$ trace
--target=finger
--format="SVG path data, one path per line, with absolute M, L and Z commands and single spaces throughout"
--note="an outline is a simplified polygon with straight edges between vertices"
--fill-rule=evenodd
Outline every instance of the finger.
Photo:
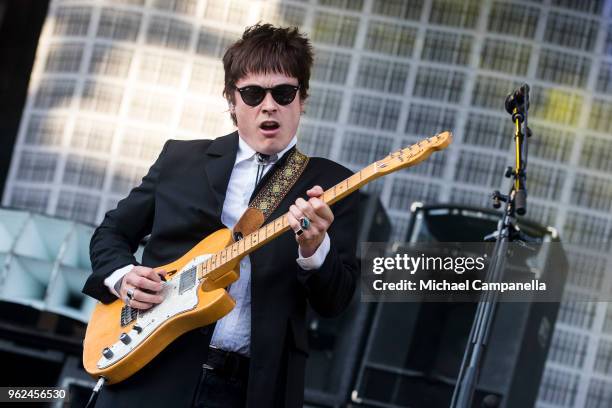
M 307 191 L 307 195 L 310 197 L 317 197 L 321 196 L 324 192 L 324 191 L 321 186 L 317 185 Z
M 311 222 L 308 229 L 306 229 L 302 228 L 301 224 L 301 220 L 297 220 L 297 227 L 298 229 L 302 229 L 303 233 L 299 235 L 302 241 L 316 239 L 319 234 L 320 234 L 321 228 L 318 224 Z
M 315 208 L 312 208 L 312 215 L 310 214 L 308 215 L 311 221 L 310 226 L 308 229 L 309 233 L 308 238 L 312 237 L 316 238 L 317 235 L 325 233 L 331 224 L 333 220 L 333 213 L 329 212 L 324 208 L 325 204 L 322 204 L 319 209 L 319 213 L 315 212 Z M 314 207 L 311 204 L 310 207 Z
M 151 268 L 141 268 L 140 271 L 139 275 L 147 278 L 150 280 L 157 282 L 161 282 L 161 279 L 155 270 Z
M 164 300 L 162 295 L 149 294 L 140 290 L 136 290 L 134 294 L 133 302 L 135 300 L 139 302 L 153 304 L 158 304 L 160 303 Z
M 289 213 L 297 220 L 300 220 L 304 215 L 298 207 L 294 204 L 295 205 L 291 205 L 289 209 Z
M 128 285 L 128 289 L 130 288 L 143 289 L 155 292 L 157 292 L 161 290 L 163 286 L 163 282 L 156 282 L 151 280 L 147 277 L 140 276 L 136 275 L 129 275 L 131 276 L 126 275 L 126 280 Z
M 130 272 L 130 273 L 126 274 L 122 281 L 122 283 L 119 292 L 121 298 L 124 299 L 126 298 L 128 290 L 133 289 L 134 285 L 130 282 L 138 275 L 134 275 L 134 274 Z
M 133 300 L 129 302 L 129 306 L 136 309 L 145 310 L 150 308 L 154 305 L 147 303 L 134 300 Z
M 334 221 L 334 216 L 332 211 L 330 207 L 322 200 L 318 198 L 310 198 L 309 202 L 315 213 L 320 217 L 324 219 L 330 223 Z
M 300 221 L 299 221 L 290 213 L 287 214 L 288 222 L 291 228 L 294 231 L 296 240 L 300 245 L 302 241 L 303 242 L 306 231 L 301 228 Z
M 310 204 L 303 199 L 302 198 L 298 198 L 295 205 L 296 205 L 301 212 L 303 214 L 307 217 L 312 221 L 315 222 L 316 220 L 317 214 L 316 214 L 314 209 L 311 204 Z
M 287 215 L 287 219 L 290 226 L 293 231 L 295 232 L 301 228 L 299 222 L 295 216 L 290 212 Z

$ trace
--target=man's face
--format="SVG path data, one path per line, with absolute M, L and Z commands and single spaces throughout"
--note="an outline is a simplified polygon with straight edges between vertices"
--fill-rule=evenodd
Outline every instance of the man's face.
M 252 149 L 264 154 L 271 154 L 278 153 L 286 147 L 296 133 L 302 109 L 299 92 L 291 103 L 283 106 L 275 101 L 270 92 L 267 92 L 262 102 L 256 106 L 249 106 L 243 100 L 238 90 L 234 90 L 235 106 L 235 112 L 239 134 Z M 255 85 L 265 88 L 272 88 L 278 85 L 288 84 L 298 86 L 298 82 L 296 78 L 277 73 L 267 74 L 248 74 L 236 82 L 236 88 L 242 88 L 246 86 Z

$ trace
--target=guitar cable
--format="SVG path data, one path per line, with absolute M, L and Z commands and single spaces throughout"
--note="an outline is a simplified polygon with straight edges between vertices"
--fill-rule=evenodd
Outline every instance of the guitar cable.
M 100 377 L 97 382 L 93 389 L 92 393 L 85 407 L 86 408 L 93 408 L 95 405 L 99 392 L 103 386 L 106 381 L 105 377 Z

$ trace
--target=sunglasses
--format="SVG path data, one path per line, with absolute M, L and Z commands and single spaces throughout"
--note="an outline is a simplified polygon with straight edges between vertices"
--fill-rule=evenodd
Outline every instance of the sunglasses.
M 288 84 L 283 84 L 270 88 L 265 88 L 255 85 L 251 85 L 240 88 L 236 88 L 239 92 L 244 103 L 253 107 L 258 106 L 264 99 L 268 91 L 270 92 L 275 102 L 283 106 L 290 104 L 295 98 L 300 86 L 296 86 Z

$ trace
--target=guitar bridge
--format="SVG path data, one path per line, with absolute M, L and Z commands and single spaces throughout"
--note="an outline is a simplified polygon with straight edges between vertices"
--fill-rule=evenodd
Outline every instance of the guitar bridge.
M 127 305 L 125 305 L 121 310 L 121 327 L 124 327 L 128 325 L 137 318 L 138 310 Z

